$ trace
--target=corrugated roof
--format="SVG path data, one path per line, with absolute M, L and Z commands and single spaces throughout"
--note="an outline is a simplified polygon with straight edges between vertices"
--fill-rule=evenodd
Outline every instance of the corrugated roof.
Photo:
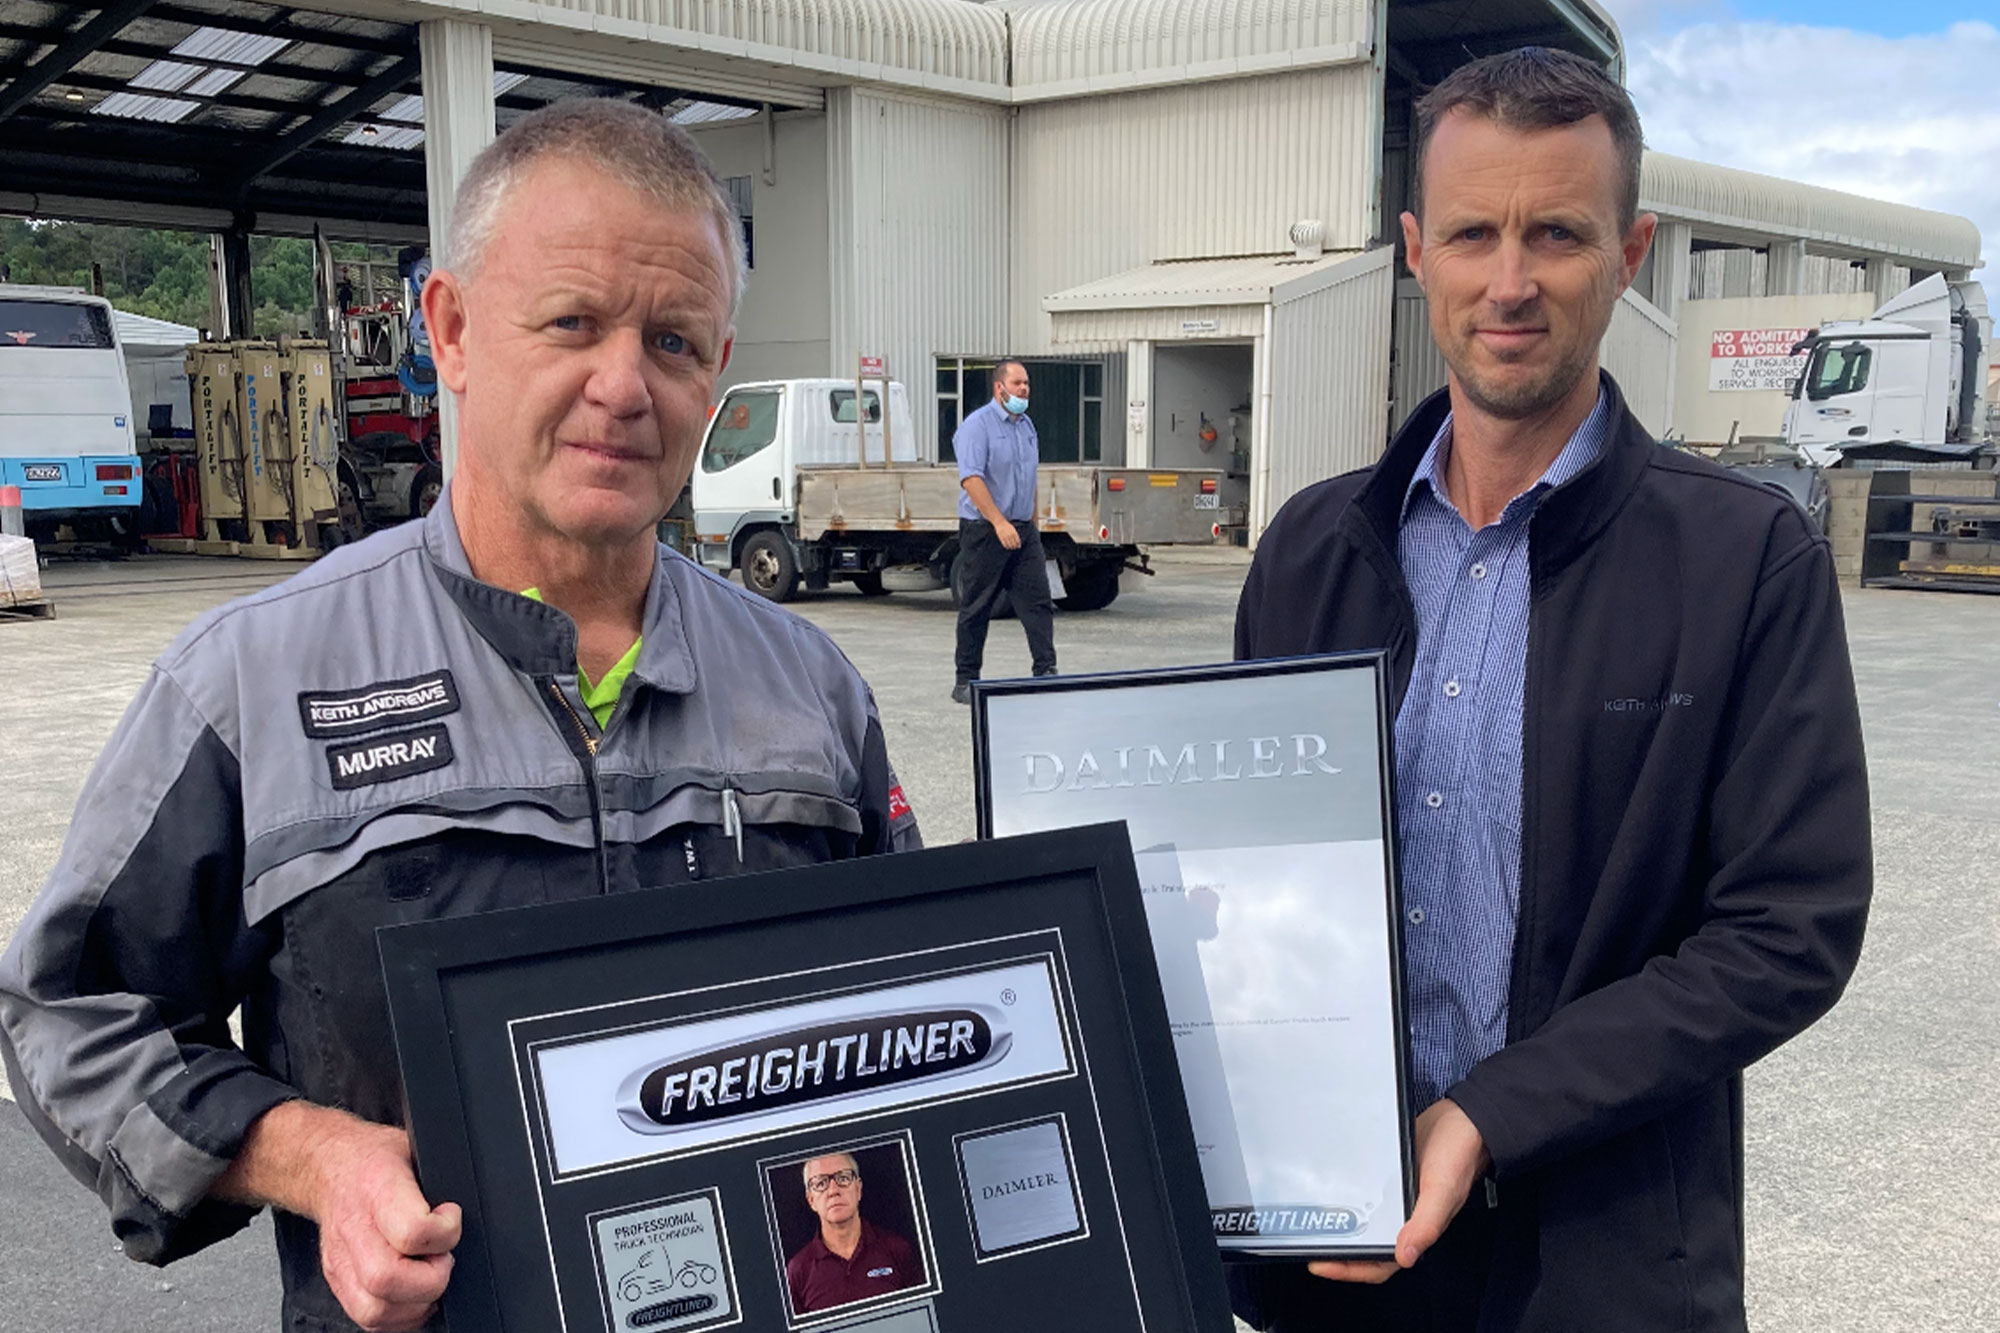
M 1370 58 L 1374 12 L 1371 0 L 1068 0 L 1020 8 L 1013 15 L 1013 80 L 1017 99 L 1074 95 L 1206 77 L 1231 77 L 1262 71 L 1309 67 Z
M 1329 251 L 1314 259 L 1272 255 L 1161 262 L 1137 268 L 1044 297 L 1043 310 L 1052 314 L 1097 310 L 1161 309 L 1264 304 L 1288 298 L 1292 289 L 1308 286 L 1368 251 Z
M 113 308 L 113 318 L 117 336 L 121 345 L 127 349 L 140 347 L 173 348 L 187 346 L 199 340 L 199 331 L 192 327 Z
M 146 93 L 113 93 L 91 108 L 94 114 L 170 123 L 177 123 L 200 108 L 201 101 L 150 94 L 187 92 L 197 99 L 216 96 L 247 77 L 245 71 L 196 62 L 217 60 L 236 65 L 260 65 L 291 45 L 294 39 L 202 26 L 172 48 L 172 54 L 186 60 L 161 60 L 151 63 L 130 78 L 129 85 Z
M 1121 89 L 1339 64 L 1373 57 L 1377 6 L 1374 0 L 1054 0 L 996 0 L 1012 14 L 1015 102 L 1101 93 Z M 1455 64 L 1470 58 L 1474 42 L 1560 41 L 1563 32 L 1575 35 L 1573 44 L 1622 68 L 1623 56 L 1618 26 L 1595 0 L 1457 0 L 1453 3 L 1396 3 L 1388 2 L 1392 48 L 1429 44 L 1451 53 Z
M 671 114 L 671 119 L 676 123 L 684 126 L 717 123 L 749 118 L 760 114 L 758 109 L 703 101 L 694 101 Z
M 1907 266 L 1935 269 L 1970 269 L 1980 264 L 1981 240 L 1977 227 L 1965 218 L 1649 151 L 1643 160 L 1641 207 L 1666 219 L 1691 223 L 1698 234 L 1753 243 L 1760 239 L 1802 239 L 1816 251 L 1860 257 L 1883 255 Z

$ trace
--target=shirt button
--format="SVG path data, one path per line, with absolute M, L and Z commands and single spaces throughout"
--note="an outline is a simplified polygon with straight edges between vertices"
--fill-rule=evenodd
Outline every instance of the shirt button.
M 1434 810 L 1440 808 L 1443 803 L 1443 798 L 1441 793 L 1434 791 L 1426 795 L 1424 799 L 1427 806 Z
M 1412 925 L 1422 925 L 1427 917 L 1422 908 L 1412 908 L 1408 914 L 1408 919 Z
M 1445 683 L 1443 687 L 1443 692 L 1447 698 L 1457 698 L 1461 692 L 1461 686 L 1456 680 L 1452 680 Z
M 1482 563 L 1476 563 L 1470 567 L 1470 574 L 1473 579 L 1478 580 L 1483 580 L 1487 575 L 1487 567 Z

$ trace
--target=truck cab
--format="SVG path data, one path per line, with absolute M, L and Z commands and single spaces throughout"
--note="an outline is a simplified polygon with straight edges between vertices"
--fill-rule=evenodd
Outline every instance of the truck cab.
M 1951 283 L 1934 274 L 1883 306 L 1865 321 L 1830 321 L 1793 349 L 1808 355 L 1784 418 L 1784 437 L 1810 461 L 1824 467 L 1838 461 L 1843 450 L 1857 445 L 1895 442 L 1924 445 L 1979 443 L 1986 434 L 1986 381 L 1983 369 L 1993 334 L 1982 288 L 1974 282 Z
M 828 378 L 753 382 L 731 388 L 714 410 L 691 481 L 694 522 L 703 562 L 723 572 L 737 566 L 745 543 L 759 531 L 788 528 L 796 521 L 796 474 L 801 466 L 862 466 L 864 462 L 855 411 L 856 383 Z M 896 463 L 916 463 L 916 436 L 903 384 L 890 382 L 888 434 Z M 882 457 L 882 403 L 880 383 L 862 387 L 869 463 L 880 464 Z

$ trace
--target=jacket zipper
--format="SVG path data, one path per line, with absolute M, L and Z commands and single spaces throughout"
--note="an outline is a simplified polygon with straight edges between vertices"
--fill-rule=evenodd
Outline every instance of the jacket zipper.
M 744 833 L 741 813 L 736 791 L 726 783 L 722 790 L 722 812 L 724 837 L 733 839 L 739 865 L 744 862 Z
M 603 821 L 595 759 L 598 746 L 597 739 L 593 737 L 553 677 L 545 677 L 544 682 L 559 720 L 566 718 L 570 725 L 564 734 L 584 773 L 590 806 L 593 835 L 593 847 L 600 892 L 607 896 L 611 891 Z

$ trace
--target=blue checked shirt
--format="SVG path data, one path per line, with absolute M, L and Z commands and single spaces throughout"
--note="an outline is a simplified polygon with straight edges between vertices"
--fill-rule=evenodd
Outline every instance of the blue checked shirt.
M 1508 504 L 1499 520 L 1475 534 L 1446 497 L 1444 478 L 1453 425 L 1448 415 L 1405 492 L 1398 555 L 1418 619 L 1417 660 L 1395 726 L 1399 842 L 1415 1109 L 1429 1106 L 1505 1043 L 1511 963 L 1519 899 L 1523 706 L 1530 599 L 1530 528 L 1541 498 L 1582 471 L 1602 453 L 1611 420 L 1603 394 L 1596 408 L 1539 481 Z

